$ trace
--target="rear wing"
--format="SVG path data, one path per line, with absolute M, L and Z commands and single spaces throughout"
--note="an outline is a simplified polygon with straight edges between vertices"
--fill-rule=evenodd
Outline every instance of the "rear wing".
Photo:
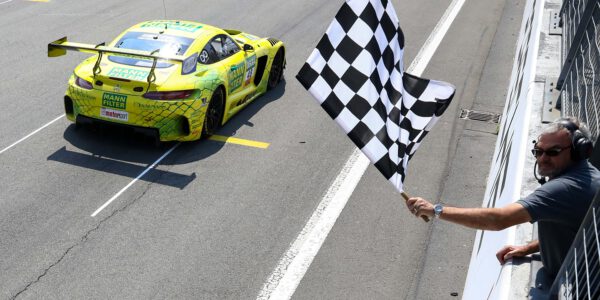
M 95 76 L 101 72 L 100 63 L 105 53 L 107 54 L 142 59 L 152 60 L 152 66 L 147 79 L 149 85 L 156 80 L 154 72 L 158 60 L 165 62 L 176 64 L 182 64 L 182 76 L 196 71 L 196 62 L 198 55 L 197 53 L 193 54 L 187 58 L 177 55 L 166 56 L 158 54 L 160 48 L 150 52 L 105 46 L 105 42 L 97 45 L 71 42 L 67 42 L 67 37 L 64 37 L 48 44 L 48 57 L 56 57 L 65 55 L 67 50 L 95 54 L 99 55 L 93 69 L 93 75 Z

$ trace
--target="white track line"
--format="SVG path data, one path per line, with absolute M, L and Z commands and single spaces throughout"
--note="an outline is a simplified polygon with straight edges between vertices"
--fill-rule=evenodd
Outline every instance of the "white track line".
M 182 143 L 177 143 L 171 148 L 166 152 L 151 165 L 147 168 L 139 175 L 123 188 L 100 207 L 90 216 L 94 217 L 99 213 L 124 192 L 142 177 L 149 171 L 152 169 L 159 163 L 167 156 L 176 148 Z
M 456 17 L 466 0 L 453 0 L 438 23 L 436 25 L 417 55 L 412 62 L 407 71 L 409 73 L 416 76 L 421 76 L 441 41 L 446 34 L 450 26 Z
M 329 188 L 326 194 L 299 235 L 285 254 L 263 287 L 257 299 L 289 299 L 292 295 L 320 248 L 326 237 L 336 221 L 369 164 L 369 160 L 359 149 L 355 149 L 337 177 Z
M 32 132 L 26 136 L 15 142 L 9 146 L 1 150 L 0 149 L 0 154 L 1 154 L 21 142 L 40 131 L 51 124 L 65 116 L 65 114 L 62 115 L 49 122 L 36 130 Z M 2 3 L 0 3 L 0 4 L 4 4 Z
M 261 300 L 272 299 L 290 299 L 309 267 L 324 241 L 364 173 L 369 165 L 369 160 L 359 149 L 355 149 L 330 187 L 317 208 L 303 229 L 279 262 L 263 286 L 257 298 Z M 454 0 L 450 5 L 411 64 L 407 71 L 416 76 L 420 76 L 424 70 L 456 16 L 466 0 Z
M 8 3 L 14 1 L 12 0 L 6 0 L 8 1 L 0 2 L 0 5 Z

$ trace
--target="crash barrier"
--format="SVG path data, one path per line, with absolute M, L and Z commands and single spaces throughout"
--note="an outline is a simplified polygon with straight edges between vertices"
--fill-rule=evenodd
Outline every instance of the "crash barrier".
M 563 116 L 575 116 L 588 125 L 594 141 L 599 136 L 600 128 L 600 1 L 594 0 L 564 0 L 560 13 L 562 29 L 562 51 L 563 63 L 560 75 L 557 82 L 557 88 L 561 90 L 558 102 Z
M 503 207 L 520 198 L 521 194 L 521 184 L 523 180 L 523 167 L 530 143 L 529 136 L 529 127 L 538 51 L 539 43 L 539 35 L 544 1 L 536 0 L 527 0 L 524 6 L 524 11 L 509 85 L 500 127 L 484 196 L 483 207 Z M 473 247 L 471 259 L 463 293 L 463 299 L 509 299 L 512 266 L 508 264 L 501 266 L 495 256 L 496 252 L 504 246 L 514 243 L 515 229 L 511 228 L 503 231 L 477 231 Z
M 552 298 L 565 299 L 600 299 L 600 240 L 599 236 L 600 206 L 600 191 L 596 196 L 578 232 L 571 248 L 554 282 L 551 290 Z

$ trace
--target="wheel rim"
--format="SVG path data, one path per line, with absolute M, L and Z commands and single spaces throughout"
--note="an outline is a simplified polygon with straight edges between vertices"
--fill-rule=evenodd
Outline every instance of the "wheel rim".
M 208 134 L 212 134 L 218 128 L 220 124 L 222 107 L 223 107 L 222 94 L 220 91 L 217 91 L 210 104 L 207 112 L 206 119 L 206 130 L 205 130 Z

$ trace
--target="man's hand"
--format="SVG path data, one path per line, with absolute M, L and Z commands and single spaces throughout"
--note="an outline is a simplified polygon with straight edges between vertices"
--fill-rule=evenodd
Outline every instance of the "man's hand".
M 430 218 L 432 218 L 434 215 L 433 205 L 431 203 L 424 199 L 419 197 L 410 197 L 406 202 L 407 207 L 412 214 L 413 214 L 417 217 L 426 216 Z
M 497 252 L 496 256 L 501 265 L 504 265 L 508 259 L 510 259 L 514 257 L 523 257 L 529 254 L 530 254 L 529 247 L 529 245 L 519 246 L 507 245 Z

